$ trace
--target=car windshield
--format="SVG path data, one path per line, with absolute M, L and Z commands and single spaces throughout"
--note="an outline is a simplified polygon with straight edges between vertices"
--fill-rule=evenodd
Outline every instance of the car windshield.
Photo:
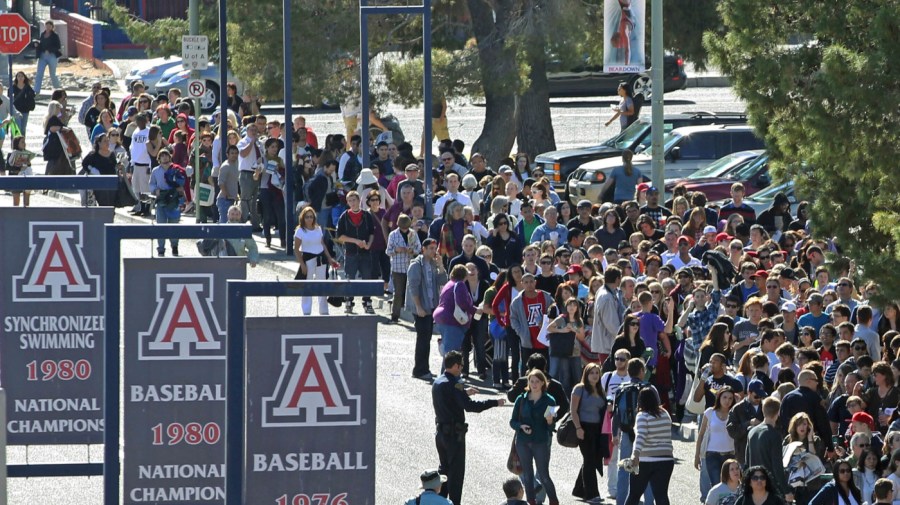
M 789 181 L 784 183 L 771 186 L 761 191 L 755 193 L 751 196 L 746 198 L 750 200 L 762 203 L 772 201 L 777 193 L 782 192 L 790 196 L 793 192 L 793 181 Z
M 726 175 L 729 179 L 739 181 L 745 181 L 750 179 L 755 175 L 765 169 L 769 159 L 767 154 L 763 154 L 750 163 L 731 172 Z
M 665 135 L 663 140 L 664 148 L 664 153 L 668 153 L 673 146 L 681 139 L 681 135 L 669 132 Z M 651 145 L 645 152 L 641 153 L 652 157 L 652 153 L 653 149 Z
M 753 159 L 745 153 L 734 153 L 721 158 L 687 177 L 689 179 L 695 179 L 711 177 L 721 177 L 727 172 Z
M 643 137 L 646 132 L 650 127 L 650 123 L 638 120 L 633 123 L 619 134 L 606 142 L 607 146 L 622 150 L 631 148 L 637 141 Z

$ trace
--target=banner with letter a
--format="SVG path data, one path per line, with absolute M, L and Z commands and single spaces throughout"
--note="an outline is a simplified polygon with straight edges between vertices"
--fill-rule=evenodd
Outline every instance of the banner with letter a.
M 245 503 L 319 503 L 331 505 L 375 504 L 376 376 L 376 338 L 377 320 L 373 317 L 325 317 L 292 318 L 247 318 L 246 323 L 246 426 Z
M 645 35 L 646 21 L 645 0 L 604 0 L 604 73 L 639 73 L 645 71 Z
M 224 449 L 226 346 L 225 322 L 226 312 L 226 284 L 229 279 L 245 279 L 246 259 L 238 257 L 124 259 L 124 448 L 123 479 L 124 503 L 224 504 L 225 453 Z
M 40 208 L 0 208 L 0 371 L 0 380 L 7 393 L 7 438 L 10 445 L 97 444 L 103 441 L 103 357 L 105 326 L 103 298 L 104 224 L 113 222 L 114 208 Z

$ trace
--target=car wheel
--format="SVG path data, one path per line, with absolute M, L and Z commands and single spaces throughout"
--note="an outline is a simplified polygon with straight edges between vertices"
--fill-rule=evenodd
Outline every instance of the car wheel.
M 208 80 L 206 82 L 206 91 L 200 100 L 201 110 L 203 112 L 211 112 L 218 108 L 220 104 L 219 102 L 220 92 L 218 84 Z
M 647 74 L 640 74 L 632 77 L 628 84 L 632 92 L 632 96 L 637 97 L 642 95 L 644 102 L 649 102 L 652 94 L 651 79 Z

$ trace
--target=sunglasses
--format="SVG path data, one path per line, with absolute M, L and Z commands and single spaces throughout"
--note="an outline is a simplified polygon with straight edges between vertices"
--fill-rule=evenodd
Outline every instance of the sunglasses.
M 769 285 L 768 284 L 767 289 L 777 289 L 780 287 L 777 285 Z
M 753 481 L 758 481 L 756 482 L 763 481 L 767 481 L 767 477 L 763 474 L 756 474 L 751 477 L 752 482 Z
M 626 358 L 620 357 L 616 357 L 615 356 L 614 361 L 619 362 L 626 362 L 627 360 Z
M 838 470 L 839 475 L 840 474 L 850 474 L 852 473 L 851 469 L 847 468 L 842 468 Z
M 840 283 L 836 285 L 839 287 L 850 287 L 850 284 L 848 283 Z
M 540 261 L 540 264 L 543 265 L 552 265 L 552 262 L 550 261 Z
M 865 443 L 861 443 L 856 446 L 862 448 L 867 448 L 871 446 L 871 444 Z
M 453 158 L 441 158 L 441 161 L 453 161 Z
M 770 256 L 768 255 L 762 256 L 764 255 L 760 255 L 759 254 L 758 259 L 762 261 L 762 260 L 766 260 L 770 258 Z
M 638 322 L 632 322 L 628 324 L 630 325 L 628 326 L 633 327 L 637 327 L 641 324 Z

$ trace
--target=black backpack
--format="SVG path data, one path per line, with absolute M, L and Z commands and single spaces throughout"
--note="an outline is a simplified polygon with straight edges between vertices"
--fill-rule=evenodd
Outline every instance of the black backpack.
M 356 182 L 361 172 L 362 166 L 357 157 L 352 151 L 348 151 L 349 159 L 345 166 L 343 177 L 341 179 L 345 184 L 352 188 L 356 188 Z
M 638 408 L 638 400 L 640 392 L 650 385 L 642 382 L 629 382 L 621 386 L 617 391 L 614 400 L 614 407 L 613 414 L 618 422 L 619 428 L 625 432 L 632 436 Z

